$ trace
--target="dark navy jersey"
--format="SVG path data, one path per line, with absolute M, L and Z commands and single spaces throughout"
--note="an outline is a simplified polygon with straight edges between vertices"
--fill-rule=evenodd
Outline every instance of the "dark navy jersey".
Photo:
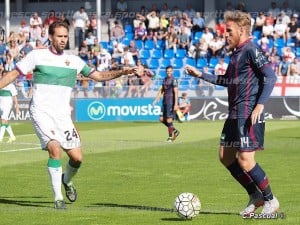
M 236 119 L 237 118 L 248 118 L 251 114 L 256 104 L 259 103 L 264 104 L 269 97 L 276 81 L 276 76 L 274 72 L 271 68 L 271 64 L 258 46 L 248 39 L 234 51 L 225 75 L 221 76 L 215 76 L 214 79 L 205 74 L 202 78 L 216 84 L 227 86 L 228 90 L 229 116 L 228 118 Z
M 175 101 L 174 88 L 177 88 L 178 86 L 178 81 L 173 76 L 169 77 L 167 75 L 166 79 L 165 77 L 162 84 L 163 100 L 163 104 L 169 104 L 173 105 Z

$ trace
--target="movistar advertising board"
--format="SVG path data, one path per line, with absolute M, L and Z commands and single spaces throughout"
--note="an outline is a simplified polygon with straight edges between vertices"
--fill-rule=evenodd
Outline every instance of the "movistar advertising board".
M 119 98 L 121 99 L 77 99 L 75 102 L 75 120 L 78 121 L 154 121 L 159 119 L 160 109 L 160 104 L 152 106 L 153 98 L 131 98 L 125 99 Z

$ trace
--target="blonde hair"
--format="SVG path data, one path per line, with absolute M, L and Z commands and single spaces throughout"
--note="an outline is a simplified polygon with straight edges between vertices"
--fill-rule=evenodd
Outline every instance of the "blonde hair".
M 236 23 L 239 27 L 243 27 L 246 31 L 248 33 L 250 33 L 251 25 L 251 17 L 249 13 L 246 13 L 241 11 L 235 10 L 237 11 L 226 11 L 224 15 L 224 18 L 225 22 L 232 21 Z

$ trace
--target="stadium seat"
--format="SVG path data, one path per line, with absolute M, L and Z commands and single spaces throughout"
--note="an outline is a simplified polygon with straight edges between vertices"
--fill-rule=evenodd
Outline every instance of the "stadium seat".
M 141 40 L 135 40 L 135 44 L 138 49 L 141 50 L 143 47 L 143 41 Z
M 186 55 L 186 50 L 184 49 L 178 49 L 175 54 L 175 57 L 178 58 L 184 58 Z
M 163 58 L 160 64 L 160 68 L 165 68 L 171 65 L 172 65 L 172 64 L 171 60 L 167 58 Z
M 154 58 L 150 59 L 149 64 L 148 62 L 148 67 L 151 69 L 158 69 L 159 67 L 159 60 L 157 59 L 152 59 Z
M 166 76 L 166 70 L 164 69 L 162 69 L 158 71 L 158 78 L 161 79 L 165 78 Z
M 125 33 L 133 33 L 133 25 L 129 24 L 126 24 L 124 28 Z
M 257 30 L 253 31 L 253 33 L 254 39 L 259 40 L 261 37 L 261 31 Z
M 173 61 L 173 66 L 175 69 L 179 69 L 183 68 L 183 59 L 179 58 L 175 58 Z
M 150 51 L 146 49 L 143 49 L 139 51 L 139 58 L 145 59 L 149 59 L 150 57 Z
M 207 59 L 205 58 L 199 58 L 197 61 L 196 67 L 201 68 L 208 66 L 207 65 Z
M 284 39 L 283 38 L 279 38 L 274 41 L 274 46 L 277 47 L 281 47 L 281 48 L 285 46 Z
M 218 58 L 214 57 L 212 57 L 209 62 L 209 66 L 210 68 L 214 68 L 218 62 Z
M 180 70 L 176 69 L 174 69 L 173 74 L 174 78 L 179 79 L 181 77 L 181 73 Z
M 163 49 L 165 46 L 165 42 L 162 40 L 157 40 L 156 46 L 154 46 L 158 49 Z
M 179 90 L 181 91 L 185 91 L 189 89 L 190 88 L 190 84 L 189 81 L 191 80 L 182 79 L 181 81 L 180 79 L 179 86 Z
M 156 79 L 155 81 L 154 79 L 153 85 L 153 89 L 154 91 L 158 91 L 162 84 L 163 80 L 164 79 Z
M 296 53 L 295 53 L 297 57 L 300 57 L 300 47 L 297 47 L 296 49 Z
M 123 37 L 129 40 L 133 40 L 134 36 L 134 33 L 125 33 L 125 37 Z
M 165 49 L 163 57 L 166 58 L 168 58 L 169 59 L 174 57 L 174 50 L 172 49 Z
M 185 64 L 187 65 L 196 66 L 196 60 L 193 58 L 187 58 Z
M 162 54 L 162 50 L 158 49 L 154 49 L 152 52 L 151 57 L 154 58 L 158 59 L 162 58 L 163 52 Z
M 287 38 L 286 46 L 291 47 L 295 47 L 295 39 L 293 38 L 289 38 L 288 40 Z
M 144 48 L 150 50 L 155 48 L 153 40 L 145 40 L 144 44 Z
M 102 41 L 99 43 L 103 48 L 104 49 L 108 49 L 108 42 L 106 41 Z
M 193 38 L 194 41 L 199 41 L 197 40 L 201 39 L 203 32 L 199 31 L 197 32 L 196 32 Z

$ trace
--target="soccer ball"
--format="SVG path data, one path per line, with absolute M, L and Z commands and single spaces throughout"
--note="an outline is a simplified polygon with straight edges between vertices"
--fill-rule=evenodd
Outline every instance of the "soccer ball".
M 180 218 L 185 219 L 191 219 L 195 217 L 199 214 L 201 207 L 201 203 L 199 199 L 195 194 L 186 192 L 184 193 L 182 193 L 175 198 L 174 207 L 176 213 Z

